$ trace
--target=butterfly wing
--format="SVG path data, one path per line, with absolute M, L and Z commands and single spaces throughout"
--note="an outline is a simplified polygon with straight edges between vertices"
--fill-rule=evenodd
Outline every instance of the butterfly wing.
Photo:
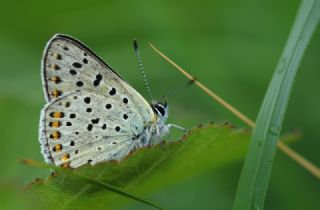
M 146 100 L 112 69 L 100 58 L 92 51 L 78 40 L 66 35 L 57 34 L 49 41 L 45 49 L 42 61 L 42 79 L 44 91 L 47 102 L 49 102 L 56 98 L 58 98 L 78 90 L 84 90 L 105 96 L 116 94 L 119 89 L 123 90 L 133 103 L 137 104 L 136 108 L 143 114 L 146 120 L 152 119 L 154 116 L 152 109 Z M 122 100 L 126 100 L 128 99 L 123 98 Z
M 42 152 L 47 162 L 57 165 L 69 164 L 72 167 L 77 167 L 86 163 L 94 164 L 106 160 L 119 160 L 130 152 L 135 140 L 134 137 L 143 131 L 144 127 L 144 122 L 141 115 L 132 104 L 124 103 L 120 100 L 120 96 L 116 95 L 107 98 L 97 94 L 85 91 L 79 91 L 59 98 L 48 104 L 42 111 L 41 121 L 40 140 L 42 147 Z
M 91 160 L 93 163 L 111 159 L 120 159 L 127 151 L 121 148 L 127 148 L 132 142 L 132 136 L 136 135 L 137 131 L 142 132 L 143 126 L 147 123 L 154 120 L 156 116 L 148 102 L 135 90 L 93 52 L 80 42 L 75 39 L 65 35 L 55 35 L 48 43 L 45 49 L 42 64 L 42 78 L 44 90 L 48 104 L 42 111 L 40 129 L 40 140 L 42 147 L 42 152 L 47 162 L 53 162 L 56 166 L 67 162 L 74 168 Z M 80 151 L 75 154 L 79 146 L 83 151 L 80 157 Z M 117 126 L 120 126 L 121 132 L 114 131 Z M 124 122 L 124 114 L 130 119 Z M 100 123 L 93 123 L 98 117 Z M 79 141 L 77 146 L 70 145 L 76 142 Z M 118 142 L 114 145 L 109 142 Z M 78 118 L 72 118 L 75 114 Z M 92 130 L 88 130 L 92 124 Z M 106 124 L 105 130 L 103 130 L 104 124 Z M 96 154 L 96 159 L 92 158 Z M 119 113 L 123 111 L 128 113 Z M 122 124 L 116 125 L 121 122 Z

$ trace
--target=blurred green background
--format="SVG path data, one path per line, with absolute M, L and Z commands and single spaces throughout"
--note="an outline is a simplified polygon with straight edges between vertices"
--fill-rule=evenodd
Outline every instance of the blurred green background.
M 45 103 L 40 80 L 40 62 L 45 43 L 56 33 L 64 33 L 78 38 L 90 47 L 125 78 L 135 88 L 145 96 L 148 97 L 132 46 L 132 39 L 137 38 L 140 43 L 141 54 L 154 96 L 161 98 L 170 88 L 179 88 L 188 83 L 186 79 L 150 49 L 147 42 L 151 41 L 171 58 L 236 107 L 251 118 L 255 119 L 273 72 L 285 43 L 300 2 L 296 0 L 275 1 L 232 0 L 192 1 L 86 1 L 82 0 L 74 1 L 2 1 L 0 9 L 0 144 L 1 151 L 0 178 L 0 209 L 22 209 L 28 207 L 28 195 L 20 189 L 36 177 L 45 177 L 50 173 L 46 170 L 29 167 L 21 164 L 20 159 L 27 158 L 42 160 L 38 142 L 38 123 L 40 110 Z M 305 55 L 296 80 L 285 121 L 283 132 L 287 132 L 297 128 L 303 131 L 302 140 L 290 146 L 319 166 L 320 162 L 319 150 L 320 146 L 318 126 L 320 121 L 319 73 L 320 61 L 320 28 L 318 28 Z M 209 173 L 193 179 L 159 191 L 147 198 L 169 209 L 231 209 L 242 163 L 235 163 L 214 173 Z M 278 150 L 266 203 L 266 209 L 282 210 L 301 209 L 317 209 L 320 205 L 320 182 Z M 227 111 L 193 85 L 171 96 L 168 101 L 170 105 L 170 116 L 169 121 L 189 128 L 201 123 L 216 121 L 221 122 L 228 121 L 240 127 L 247 127 Z M 133 202 L 126 209 L 141 209 L 149 208 Z

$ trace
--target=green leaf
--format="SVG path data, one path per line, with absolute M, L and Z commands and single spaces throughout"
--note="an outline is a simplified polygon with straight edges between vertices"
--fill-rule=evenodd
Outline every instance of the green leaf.
M 304 0 L 302 3 L 286 45 L 273 76 L 259 113 L 254 131 L 252 136 L 248 154 L 241 175 L 233 208 L 235 210 L 263 209 L 264 202 L 272 169 L 277 140 L 279 136 L 292 87 L 297 70 L 305 50 L 320 19 L 320 1 L 316 0 Z
M 115 209 L 125 205 L 133 195 L 134 199 L 143 197 L 164 187 L 181 182 L 200 174 L 216 169 L 229 163 L 243 159 L 247 147 L 250 134 L 248 131 L 233 128 L 228 124 L 221 125 L 211 124 L 206 126 L 197 127 L 190 132 L 179 141 L 170 143 L 164 143 L 152 148 L 144 148 L 135 152 L 121 162 L 107 162 L 99 164 L 93 167 L 89 165 L 72 170 L 70 169 L 60 169 L 46 180 L 38 180 L 29 186 L 29 190 L 36 198 L 35 205 L 36 209 Z M 115 193 L 114 189 L 120 189 Z M 158 206 L 169 205 L 163 204 Z

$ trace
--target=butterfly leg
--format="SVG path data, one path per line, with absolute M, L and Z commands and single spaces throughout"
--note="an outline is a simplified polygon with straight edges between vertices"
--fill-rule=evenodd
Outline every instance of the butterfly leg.
M 143 147 L 146 146 L 150 146 L 151 142 L 152 134 L 152 129 L 150 126 L 150 128 L 145 130 L 145 132 L 144 139 L 145 139 L 143 143 Z
M 156 126 L 156 135 L 159 140 L 161 138 L 161 134 L 160 131 L 159 126 Z
M 160 142 L 160 140 L 163 135 L 163 129 L 157 125 L 153 126 L 150 127 L 150 128 L 146 130 L 146 146 L 151 146 L 156 144 Z
M 132 152 L 133 152 L 139 148 L 139 147 L 138 143 L 132 143 L 130 146 L 129 151 L 128 149 L 128 154 Z
M 167 127 L 170 129 L 172 127 L 176 128 L 185 132 L 188 131 L 188 130 L 178 125 L 174 124 L 167 124 Z

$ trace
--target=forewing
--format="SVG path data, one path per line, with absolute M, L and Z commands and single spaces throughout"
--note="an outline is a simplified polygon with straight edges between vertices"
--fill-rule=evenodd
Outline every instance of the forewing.
M 126 103 L 122 101 L 123 96 L 121 92 L 107 97 L 86 91 L 78 91 L 58 98 L 47 105 L 42 111 L 40 129 L 40 141 L 42 148 L 42 152 L 47 162 L 57 165 L 69 165 L 72 167 L 77 167 L 86 163 L 94 164 L 106 160 L 119 160 L 129 153 L 135 136 L 142 132 L 144 128 L 144 120 L 134 105 L 129 101 Z
M 53 37 L 48 43 L 45 49 L 42 61 L 42 76 L 43 86 L 47 102 L 49 102 L 57 98 L 65 96 L 78 90 L 84 90 L 99 95 L 111 96 L 120 92 L 125 96 L 121 100 L 129 100 L 129 102 L 135 104 L 138 111 L 146 123 L 155 117 L 151 107 L 146 100 L 125 81 L 101 59 L 92 51 L 81 42 L 69 36 L 58 34 Z

